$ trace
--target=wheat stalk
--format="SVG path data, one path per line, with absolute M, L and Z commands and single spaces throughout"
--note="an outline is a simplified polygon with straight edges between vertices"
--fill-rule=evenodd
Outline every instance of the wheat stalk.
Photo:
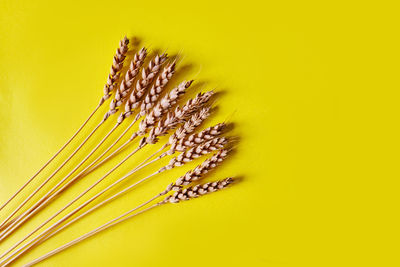
M 141 183 L 160 173 L 178 166 L 181 166 L 201 156 L 209 153 L 223 147 L 226 143 L 227 139 L 218 137 L 198 146 L 190 149 L 187 151 L 172 159 L 168 165 L 161 168 L 159 170 L 117 193 L 111 197 L 98 204 L 81 215 L 76 218 L 80 218 L 111 201 Z M 131 176 L 135 172 L 159 159 L 158 158 L 146 164 L 136 168 L 98 193 L 94 196 L 62 218 L 21 248 L 17 250 L 1 262 L 4 262 L 16 255 L 20 255 L 28 250 L 30 245 L 39 241 L 42 237 L 47 235 L 75 214 L 109 190 Z M 93 187 L 119 166 L 118 164 L 116 167 L 109 171 L 109 173 L 93 185 Z
M 129 40 L 125 37 L 124 39 L 120 41 L 120 46 L 117 50 L 109 76 L 104 91 L 105 94 L 99 104 L 99 106 L 103 104 L 105 100 L 109 98 L 113 90 L 115 82 L 116 82 L 119 76 L 119 72 L 122 67 L 128 47 Z M 43 182 L 15 209 L 11 213 L 0 225 L 2 227 L 31 199 L 57 174 L 59 170 L 65 166 L 69 161 L 81 148 L 98 129 L 102 125 L 104 120 L 97 125 L 81 143 L 63 163 Z M 10 231 L 11 228 L 16 229 L 12 227 L 21 220 L 17 219 L 16 221 L 4 228 L 3 234 L 0 237 L 0 241 L 4 240 L 13 230 Z M 22 219 L 29 212 L 27 211 L 22 214 Z
M 234 178 L 226 178 L 226 179 L 195 186 L 184 189 L 179 189 L 176 193 L 171 196 L 167 196 L 164 200 L 138 212 L 132 213 L 155 199 L 154 198 L 123 214 L 95 229 L 73 240 L 58 248 L 51 251 L 29 263 L 24 266 L 26 267 L 30 267 L 70 247 L 86 239 L 111 227 L 123 222 L 151 209 L 164 204 L 169 203 L 178 203 L 184 200 L 186 201 L 207 194 L 221 190 L 227 187 L 234 182 Z

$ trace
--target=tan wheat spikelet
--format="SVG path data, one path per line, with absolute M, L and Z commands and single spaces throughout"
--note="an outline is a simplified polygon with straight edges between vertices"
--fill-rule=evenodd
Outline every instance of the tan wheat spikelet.
M 161 67 L 161 65 L 165 62 L 167 58 L 167 54 L 161 54 L 163 55 L 158 55 L 153 58 L 150 62 L 148 66 L 142 71 L 142 78 L 137 81 L 136 85 L 129 98 L 125 105 L 125 111 L 119 116 L 118 120 L 119 122 L 133 114 L 134 110 L 139 106 L 141 98 L 143 97 L 147 88 L 151 83 L 159 71 Z
M 181 119 L 184 119 L 190 117 L 193 113 L 197 111 L 199 107 L 200 107 L 207 103 L 214 94 L 214 91 L 209 91 L 202 93 L 198 93 L 195 98 L 189 100 L 181 109 L 181 114 L 177 116 Z
M 173 203 L 177 203 L 199 197 L 200 196 L 213 192 L 221 190 L 233 183 L 234 179 L 232 178 L 228 178 L 221 180 L 198 185 L 191 187 L 185 188 L 181 188 L 172 195 L 167 196 L 162 202 L 164 203 L 168 202 Z
M 221 123 L 214 126 L 207 128 L 200 132 L 189 135 L 188 137 L 178 138 L 175 140 L 170 141 L 171 148 L 169 153 L 173 153 L 176 151 L 183 151 L 190 147 L 193 147 L 205 142 L 213 139 L 217 137 L 222 134 L 222 132 L 226 126 L 226 124 L 222 123 Z
M 210 107 L 207 107 L 203 108 L 198 112 L 194 114 L 170 136 L 168 143 L 171 147 L 171 151 L 174 151 L 180 141 L 183 141 L 187 135 L 193 133 L 193 132 L 210 114 Z
M 223 149 L 214 154 L 213 156 L 207 159 L 201 164 L 196 167 L 192 170 L 189 171 L 184 175 L 178 178 L 172 185 L 175 188 L 183 186 L 186 186 L 195 181 L 196 181 L 200 180 L 203 176 L 212 170 L 218 165 L 226 158 L 228 154 L 228 150 Z
M 141 140 L 141 145 L 145 143 L 152 144 L 156 143 L 158 141 L 158 137 L 162 136 L 168 133 L 168 131 L 174 128 L 179 124 L 183 122 L 195 112 L 197 111 L 209 100 L 213 93 L 212 91 L 201 94 L 203 93 L 198 94 L 195 98 L 191 99 L 182 107 L 177 107 L 174 112 L 167 113 L 167 117 L 164 119 L 159 121 L 156 127 L 154 127 L 151 129 L 147 138 L 146 137 Z M 139 135 L 143 133 L 139 132 Z
M 127 97 L 132 87 L 135 78 L 139 72 L 140 67 L 143 65 L 144 60 L 147 55 L 147 51 L 146 48 L 142 48 L 138 53 L 136 53 L 131 63 L 119 88 L 116 92 L 114 99 L 110 102 L 110 110 L 105 114 L 104 120 L 106 119 L 111 115 L 117 112 L 119 107 L 123 104 L 124 101 Z
M 150 110 L 154 105 L 158 99 L 162 91 L 168 83 L 169 81 L 172 77 L 175 71 L 175 69 L 176 63 L 174 62 L 170 64 L 169 64 L 165 67 L 163 71 L 157 78 L 154 84 L 151 88 L 148 93 L 143 100 L 141 105 L 141 109 L 139 113 L 139 116 L 143 116 L 150 111 Z
M 104 87 L 104 94 L 100 101 L 100 105 L 104 103 L 104 101 L 108 99 L 111 95 L 114 89 L 115 89 L 116 83 L 119 78 L 120 72 L 122 68 L 125 57 L 128 50 L 129 39 L 125 36 L 123 40 L 120 41 L 119 46 L 113 59 L 113 63 L 106 83 Z
M 216 150 L 221 149 L 228 143 L 228 139 L 224 137 L 218 137 L 199 145 L 192 148 L 171 159 L 168 165 L 165 166 L 160 169 L 165 170 L 171 169 L 175 167 L 184 165 L 184 164 L 211 152 Z
M 174 88 L 166 95 L 159 102 L 151 111 L 141 122 L 139 126 L 139 135 L 143 135 L 148 129 L 156 124 L 169 109 L 175 105 L 181 95 L 183 95 L 190 86 L 192 84 L 193 80 L 189 81 L 184 81 Z

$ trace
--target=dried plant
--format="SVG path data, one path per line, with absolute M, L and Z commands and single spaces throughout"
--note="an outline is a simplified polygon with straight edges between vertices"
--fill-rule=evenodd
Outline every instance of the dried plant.
M 171 62 L 163 67 L 167 60 L 167 54 L 157 55 L 141 70 L 148 51 L 144 48 L 135 54 L 115 95 L 110 104 L 110 108 L 102 120 L 70 156 L 41 184 L 0 225 L 0 242 L 16 230 L 19 226 L 46 206 L 77 180 L 83 177 L 123 149 L 137 137 L 141 137 L 137 147 L 100 178 L 58 211 L 0 256 L 0 266 L 8 265 L 37 245 L 42 243 L 78 220 L 160 173 L 183 165 L 212 152 L 216 153 L 172 183 L 164 190 L 146 202 L 79 238 L 49 253 L 25 266 L 30 266 L 92 235 L 154 207 L 169 203 L 176 203 L 223 189 L 233 182 L 233 178 L 192 186 L 224 160 L 228 154 L 226 147 L 230 139 L 222 135 L 226 124 L 221 123 L 197 132 L 195 131 L 210 115 L 211 107 L 205 106 L 215 92 L 211 91 L 198 94 L 183 105 L 178 104 L 179 99 L 187 90 L 193 81 L 184 81 L 168 92 L 159 100 L 160 96 L 175 73 L 176 61 Z M 119 111 L 124 104 L 122 112 L 116 119 L 116 124 L 86 156 L 37 201 L 18 216 L 16 214 L 57 173 L 69 161 L 108 118 Z M 138 151 L 148 144 L 157 144 L 161 137 L 168 134 L 174 130 L 157 151 L 130 171 L 70 211 L 41 232 L 38 231 L 48 224 L 97 186 L 107 177 L 121 166 Z M 128 49 L 129 40 L 125 37 L 120 43 L 113 60 L 113 64 L 104 89 L 104 93 L 98 106 L 86 122 L 106 100 L 110 98 L 117 85 Z M 81 213 L 83 209 L 140 170 L 167 156 L 172 156 L 168 164 L 130 185 L 125 187 Z M 86 162 L 124 120 L 135 113 L 136 115 L 133 120 L 110 146 L 102 151 L 101 155 L 84 166 Z M 107 156 L 103 158 L 118 142 L 138 120 L 143 117 L 138 130 L 132 134 L 128 140 Z M 133 214 L 133 212 L 149 204 L 158 198 L 162 199 L 151 206 Z M 136 78 L 141 71 L 141 78 Z M 35 236 L 28 240 L 32 236 L 38 232 Z

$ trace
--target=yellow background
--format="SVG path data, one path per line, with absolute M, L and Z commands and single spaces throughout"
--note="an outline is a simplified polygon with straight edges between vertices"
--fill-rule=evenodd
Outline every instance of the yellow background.
M 17 1 L 1 0 L 0 7 L 0 198 L 2 203 L 71 136 L 99 101 L 118 40 L 124 36 L 140 38 L 149 49 L 181 54 L 181 74 L 173 81 L 195 77 L 199 85 L 196 90 L 215 89 L 222 92 L 215 104 L 220 107 L 207 125 L 225 120 L 235 123 L 234 135 L 240 136 L 241 140 L 236 153 L 208 179 L 238 176 L 243 178 L 241 182 L 227 190 L 182 204 L 163 206 L 104 232 L 44 262 L 44 266 L 399 266 L 399 185 L 398 181 L 399 139 L 398 123 L 399 113 L 399 34 L 398 7 L 389 1 L 195 1 Z M 196 163 L 165 173 L 96 212 L 19 260 L 18 265 L 25 263 L 103 223 L 158 192 L 167 184 Z M 0 246 L 1 252 L 54 212 L 113 165 L 115 160 L 77 184 L 38 216 Z M 122 175 L 154 148 L 143 151 L 117 174 Z M 91 147 L 112 125 L 111 121 L 90 142 Z M 54 163 L 37 180 L 41 181 L 56 168 Z M 107 109 L 106 104 L 96 117 L 97 121 Z M 140 173 L 141 178 L 155 168 Z M 66 158 L 64 152 L 57 162 Z M 94 119 L 85 132 L 95 124 Z M 81 134 L 74 145 L 83 138 Z

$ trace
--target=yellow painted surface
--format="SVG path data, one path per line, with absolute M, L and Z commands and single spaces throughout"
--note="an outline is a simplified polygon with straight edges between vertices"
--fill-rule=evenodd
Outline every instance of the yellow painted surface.
M 135 36 L 152 51 L 166 51 L 172 55 L 180 53 L 181 59 L 176 82 L 194 77 L 198 85 L 187 95 L 192 96 L 200 90 L 213 89 L 222 92 L 215 103 L 219 108 L 207 125 L 226 120 L 235 124 L 232 134 L 241 137 L 236 153 L 206 180 L 210 180 L 233 176 L 241 177 L 241 182 L 227 190 L 185 203 L 160 207 L 102 233 L 43 262 L 40 266 L 399 266 L 399 169 L 399 37 L 398 8 L 393 1 L 367 2 L 361 1 L 212 1 L 18 1 L 1 0 L 0 9 L 0 201 L 4 202 L 14 192 L 70 137 L 98 103 L 118 41 L 126 34 L 131 38 Z M 198 162 L 164 173 L 75 224 L 20 259 L 17 265 L 25 263 L 92 229 L 146 200 Z M 91 184 L 121 159 L 121 155 L 72 187 L 60 198 L 0 245 L 1 252 L 10 246 Z M 106 104 L 85 130 L 61 156 L 40 175 L 34 185 L 38 185 L 64 160 L 106 111 Z M 128 171 L 156 148 L 152 147 L 141 152 L 107 180 L 102 187 Z M 111 118 L 72 162 L 76 164 L 113 125 Z M 3 219 L 34 187 L 30 187 L 0 214 Z M 143 170 L 125 184 L 131 183 L 160 167 L 161 163 Z M 73 164 L 69 164 L 50 184 L 67 174 Z

